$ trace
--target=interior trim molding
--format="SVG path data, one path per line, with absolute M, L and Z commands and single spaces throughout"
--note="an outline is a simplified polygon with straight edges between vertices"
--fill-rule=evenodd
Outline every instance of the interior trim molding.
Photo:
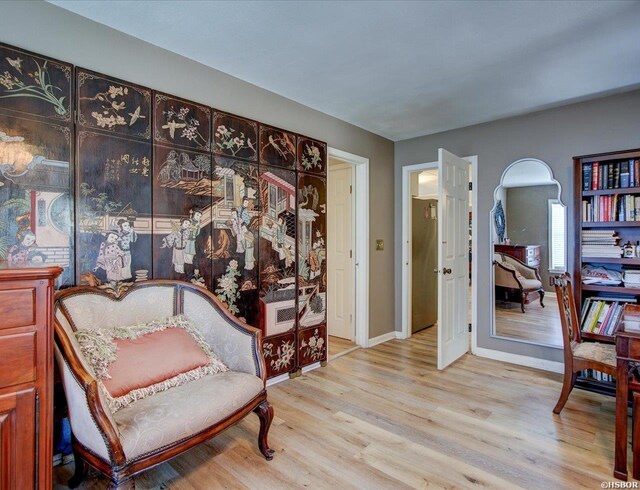
M 365 348 L 369 345 L 369 292 L 370 288 L 369 277 L 369 243 L 370 239 L 369 230 L 369 158 L 360 156 L 328 146 L 327 153 L 328 158 L 332 158 L 346 162 L 354 166 L 354 207 L 355 229 L 354 237 L 355 267 L 355 292 L 354 296 L 355 302 L 355 343 L 359 346 Z
M 559 373 L 564 373 L 564 363 L 560 362 L 532 357 L 479 347 L 476 347 L 474 354 L 481 357 L 527 367 L 539 369 L 550 372 Z
M 395 331 L 396 330 L 389 332 L 373 338 L 369 339 L 366 347 L 368 348 L 373 347 L 380 344 L 397 338 L 401 338 L 400 336 L 401 332 Z

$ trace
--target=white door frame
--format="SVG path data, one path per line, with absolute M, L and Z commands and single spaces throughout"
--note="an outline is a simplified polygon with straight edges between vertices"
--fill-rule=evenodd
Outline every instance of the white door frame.
M 411 316 L 411 270 L 409 266 L 412 252 L 410 238 L 411 225 L 410 220 L 411 199 L 410 174 L 417 171 L 438 168 L 438 161 L 409 165 L 402 167 L 402 192 L 401 196 L 402 208 L 402 274 L 401 285 L 402 293 L 401 297 L 402 329 L 398 337 L 405 339 L 411 336 L 410 320 Z M 471 172 L 474 189 L 472 193 L 472 290 L 472 347 L 471 352 L 475 354 L 477 347 L 477 267 L 478 263 L 477 246 L 477 224 L 478 220 L 477 211 L 478 200 L 477 185 L 477 156 L 464 157 L 471 165 Z
M 354 168 L 353 190 L 354 200 L 353 215 L 355 227 L 354 237 L 355 271 L 355 291 L 354 298 L 355 304 L 354 308 L 355 314 L 355 344 L 365 348 L 369 346 L 369 159 L 344 151 L 328 147 L 328 157 L 343 161 L 352 164 Z

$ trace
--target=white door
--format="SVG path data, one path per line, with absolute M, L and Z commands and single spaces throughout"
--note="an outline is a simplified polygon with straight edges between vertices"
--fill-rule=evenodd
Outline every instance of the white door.
M 355 341 L 355 334 L 353 313 L 355 283 L 353 255 L 352 248 L 353 241 L 352 200 L 352 166 L 347 164 L 329 165 L 328 178 L 327 220 L 328 230 L 327 256 L 328 272 L 328 282 L 327 321 L 329 335 Z
M 468 201 L 469 163 L 444 149 L 439 149 L 439 198 L 438 221 L 439 225 L 438 280 L 439 303 L 438 308 L 438 369 L 443 369 L 468 351 L 469 345 L 467 306 L 469 264 L 468 245 Z

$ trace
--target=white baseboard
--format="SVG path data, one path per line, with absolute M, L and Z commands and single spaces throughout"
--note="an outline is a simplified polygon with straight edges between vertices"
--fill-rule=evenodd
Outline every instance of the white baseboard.
M 372 347 L 379 344 L 398 338 L 398 334 L 402 332 L 392 331 L 387 333 L 368 340 L 368 345 L 365 347 Z
M 478 347 L 475 350 L 474 354 L 478 356 L 509 363 L 543 370 L 551 372 L 560 373 L 564 373 L 564 363 L 515 354 L 508 353 L 500 351 Z
M 269 387 L 289 379 L 289 375 L 290 374 L 286 373 L 269 379 L 266 382 L 266 386 Z
M 313 370 L 321 367 L 321 363 L 319 362 L 306 366 L 302 367 L 301 371 L 302 371 L 303 374 Z

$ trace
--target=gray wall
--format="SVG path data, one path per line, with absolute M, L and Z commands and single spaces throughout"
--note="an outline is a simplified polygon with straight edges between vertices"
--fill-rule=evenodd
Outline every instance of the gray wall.
M 540 245 L 540 264 L 538 268 L 541 276 L 543 287 L 548 292 L 554 291 L 549 282 L 549 260 L 548 245 L 549 235 L 548 231 L 549 223 L 548 200 L 557 198 L 559 188 L 555 185 L 508 188 L 506 193 L 508 206 L 506 209 L 507 235 L 512 245 Z
M 190 99 L 225 111 L 298 132 L 327 142 L 329 146 L 370 159 L 370 273 L 370 336 L 375 337 L 394 329 L 393 277 L 394 263 L 393 196 L 391 185 L 393 178 L 393 142 L 223 73 L 157 47 L 44 2 L 2 2 L 0 18 L 0 41 L 146 86 Z M 375 251 L 375 239 L 385 239 L 385 251 Z M 119 8 L 116 1 L 112 8 Z M 212 49 L 226 49 L 221 46 Z
M 401 328 L 401 166 L 436 161 L 438 148 L 443 147 L 460 156 L 478 155 L 478 181 L 473 185 L 478 194 L 478 209 L 473 212 L 478 224 L 478 273 L 480 278 L 488 278 L 490 273 L 490 236 L 489 215 L 493 200 L 493 193 L 505 168 L 514 161 L 524 157 L 538 158 L 549 164 L 562 187 L 562 200 L 568 207 L 568 226 L 571 231 L 575 224 L 573 220 L 573 181 L 572 156 L 640 147 L 640 90 L 539 112 L 398 142 L 395 146 L 395 216 L 396 258 L 395 280 L 396 288 L 396 330 Z M 562 352 L 558 349 L 490 338 L 490 288 L 482 287 L 478 291 L 478 347 L 491 349 L 562 362 Z M 569 233 L 569 265 L 572 265 L 573 234 Z M 566 83 L 571 83 L 575 74 L 567 73 Z

